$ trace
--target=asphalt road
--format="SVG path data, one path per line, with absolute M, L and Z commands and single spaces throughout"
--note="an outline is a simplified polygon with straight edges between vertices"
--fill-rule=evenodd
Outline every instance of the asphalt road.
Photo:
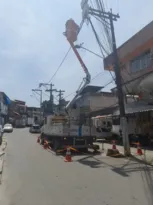
M 153 179 L 151 175 L 151 171 L 153 174 L 153 168 L 143 165 L 138 162 L 125 159 L 115 159 L 107 157 L 104 154 L 95 156 L 93 155 L 85 155 L 73 157 L 73 162 L 69 163 L 65 163 L 62 156 L 56 156 L 51 152 L 44 150 L 41 146 L 36 143 L 36 139 L 37 135 L 32 135 L 28 133 L 28 129 L 17 129 L 11 134 L 6 135 L 8 143 L 5 159 L 3 176 L 2 179 L 2 185 L 0 185 L 0 204 L 7 205 L 95 205 L 153 205 Z

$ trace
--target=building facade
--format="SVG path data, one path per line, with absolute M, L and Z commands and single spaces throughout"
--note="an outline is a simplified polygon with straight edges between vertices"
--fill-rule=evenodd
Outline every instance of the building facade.
M 18 100 L 14 100 L 13 102 L 12 100 L 9 108 L 9 112 L 10 122 L 14 125 L 12 126 L 19 127 L 24 127 L 26 126 L 27 118 L 27 107 L 25 102 L 23 101 Z
M 27 107 L 27 125 L 29 126 L 33 124 L 34 123 L 40 124 L 39 123 L 41 124 L 43 120 L 43 113 L 42 109 L 41 109 L 37 107 Z
M 139 95 L 145 100 L 149 100 L 153 98 L 153 80 L 152 82 L 153 76 L 153 21 L 146 26 L 131 38 L 118 48 L 118 55 L 120 63 L 120 67 L 122 79 L 123 89 L 125 94 L 128 94 Z M 104 59 L 104 69 L 113 71 L 114 69 L 114 63 L 113 54 L 110 55 Z
M 78 98 L 77 102 L 78 108 L 79 106 L 81 110 L 82 108 L 82 112 L 87 111 L 92 112 L 97 110 L 106 108 L 111 107 L 117 104 L 118 101 L 116 95 L 111 92 L 101 92 L 97 93 L 87 93 L 82 96 L 79 98 Z
M 8 108 L 11 101 L 10 100 L 7 95 L 3 92 L 0 92 L 0 124 L 3 125 L 8 122 L 8 117 L 9 119 L 8 114 Z
M 115 94 L 111 92 L 105 92 L 99 91 L 102 89 L 96 86 L 88 86 L 89 88 L 89 92 L 83 92 L 76 100 L 74 109 L 71 109 L 71 114 L 69 115 L 73 116 L 74 121 L 78 122 L 85 123 L 86 119 L 88 119 L 91 115 L 92 112 L 97 111 L 101 109 L 106 109 L 110 107 L 113 107 L 118 104 L 118 100 Z M 92 90 L 96 90 L 95 89 L 94 87 L 98 88 L 96 92 L 91 92 Z

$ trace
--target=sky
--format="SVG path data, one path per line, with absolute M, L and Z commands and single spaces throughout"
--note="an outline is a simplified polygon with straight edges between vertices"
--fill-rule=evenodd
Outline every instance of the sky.
M 49 81 L 58 67 L 70 46 L 63 33 L 65 30 L 65 24 L 68 19 L 73 18 L 79 25 L 81 21 L 82 17 L 80 4 L 80 0 L 0 0 L 0 68 L 1 72 L 0 77 L 0 89 L 8 95 L 12 99 L 24 100 L 30 106 L 39 106 L 39 96 L 37 96 L 37 100 L 32 94 L 31 88 L 37 88 L 39 83 L 45 83 Z M 153 0 L 105 0 L 105 4 L 108 9 L 112 8 L 114 13 L 120 13 L 120 19 L 114 24 L 117 43 L 118 47 L 147 24 L 153 19 L 153 11 L 152 13 L 153 4 Z M 59 70 L 53 79 L 54 84 L 56 89 L 60 89 L 65 90 L 64 97 L 76 91 L 85 75 L 77 59 L 72 50 L 71 50 L 68 56 Z M 80 50 L 80 54 L 93 77 L 101 72 L 101 74 L 91 82 L 94 85 L 102 86 L 108 83 L 111 79 L 110 73 L 103 70 L 103 60 L 95 56 L 84 50 Z M 78 44 L 83 42 L 85 47 L 95 52 L 100 54 L 99 48 L 89 25 L 84 24 L 77 41 Z M 45 101 L 48 98 L 47 93 L 42 96 Z M 105 88 L 107 90 L 114 86 L 114 83 Z M 68 100 L 74 95 L 70 95 L 67 99 Z M 95 20 L 94 24 L 99 24 Z

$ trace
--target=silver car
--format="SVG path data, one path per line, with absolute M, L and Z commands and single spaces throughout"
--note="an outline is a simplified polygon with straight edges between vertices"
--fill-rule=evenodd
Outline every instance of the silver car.
M 35 124 L 31 126 L 29 130 L 30 133 L 40 133 L 41 131 L 40 125 Z
M 13 132 L 13 128 L 12 124 L 5 124 L 3 128 L 3 132 Z

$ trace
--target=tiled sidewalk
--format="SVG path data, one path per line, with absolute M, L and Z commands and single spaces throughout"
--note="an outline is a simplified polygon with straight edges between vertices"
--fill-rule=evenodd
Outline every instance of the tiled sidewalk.
M 133 156 L 138 159 L 148 164 L 153 165 L 153 151 L 147 150 L 142 149 L 143 155 L 139 156 L 138 154 L 137 156 L 137 148 L 135 148 L 131 147 L 131 152 L 132 156 Z M 110 148 L 112 148 L 112 145 L 110 144 L 104 143 L 104 144 L 103 146 L 105 151 Z M 124 153 L 124 151 L 123 146 L 116 145 L 117 149 L 121 152 L 119 153 Z M 102 150 L 102 144 L 100 143 L 95 143 L 99 145 L 100 145 L 100 149 Z

